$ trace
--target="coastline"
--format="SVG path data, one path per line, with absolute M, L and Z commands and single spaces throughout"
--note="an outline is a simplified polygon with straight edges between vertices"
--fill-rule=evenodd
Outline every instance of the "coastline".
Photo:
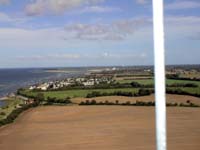
M 10 97 L 6 96 L 2 96 L 1 98 L 0 96 L 0 101 L 3 101 L 8 99 Z

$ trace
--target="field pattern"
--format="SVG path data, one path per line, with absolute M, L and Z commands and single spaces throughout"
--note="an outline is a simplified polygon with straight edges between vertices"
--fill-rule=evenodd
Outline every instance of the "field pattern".
M 101 106 L 92 106 L 88 108 L 88 106 L 74 106 L 61 107 L 53 106 L 51 107 L 39 107 L 24 114 L 18 119 L 16 123 L 0 129 L 0 149 L 5 150 L 58 150 L 129 150 L 133 149 L 140 150 L 155 150 L 155 128 L 154 107 L 145 107 Z M 167 108 L 168 126 L 168 148 L 174 150 L 199 150 L 200 144 L 199 140 L 200 138 L 200 132 L 199 128 L 200 120 L 199 116 L 200 114 L 200 109 L 188 108 Z

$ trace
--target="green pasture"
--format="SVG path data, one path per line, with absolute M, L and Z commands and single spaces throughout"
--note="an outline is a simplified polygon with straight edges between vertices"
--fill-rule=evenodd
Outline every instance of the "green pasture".
M 177 88 L 173 87 L 175 88 L 168 88 L 173 90 L 180 89 L 183 91 L 193 94 L 200 94 L 200 88 L 198 87 L 199 88 L 187 87 L 181 88 Z
M 105 92 L 110 93 L 118 91 L 130 92 L 137 93 L 138 91 L 138 89 L 136 88 L 119 88 L 115 89 L 81 89 L 77 90 L 77 89 L 72 90 L 58 91 L 54 91 L 42 92 L 47 100 L 47 97 L 52 97 L 52 98 L 54 97 L 59 99 L 63 99 L 67 97 L 73 98 L 78 97 L 86 97 L 88 93 L 90 93 L 94 91 L 97 91 L 102 93 Z M 39 93 L 37 92 L 35 92 L 27 90 L 22 93 L 25 94 L 28 96 L 35 96 Z
M 179 84 L 184 84 L 191 83 L 196 84 L 199 86 L 195 88 L 193 87 L 188 87 L 180 88 L 182 89 L 181 90 L 194 94 L 200 94 L 200 81 L 196 81 L 184 80 L 179 80 L 167 79 L 166 82 L 166 84 L 171 85 L 176 83 Z M 141 80 L 125 80 L 117 81 L 122 84 L 123 83 L 130 83 L 134 81 L 135 82 L 137 82 L 144 85 L 154 84 L 154 80 L 152 79 L 141 79 L 143 80 L 139 79 Z M 181 89 L 179 88 L 175 88 L 176 87 L 172 88 L 169 88 L 174 90 L 177 89 Z
M 137 82 L 141 84 L 147 85 L 150 84 L 154 84 L 154 79 L 142 79 L 136 80 L 138 79 L 134 80 L 126 80 L 116 81 L 118 82 L 122 84 L 122 83 L 126 83 Z M 168 79 L 165 81 L 167 82 L 165 83 L 170 85 L 176 83 L 184 83 L 187 84 L 185 83 L 190 83 L 197 84 L 200 88 L 200 81 L 196 81 L 184 80 L 178 80 Z
M 73 98 L 78 97 L 86 97 L 88 93 L 90 93 L 94 91 L 97 91 L 102 93 L 105 92 L 110 93 L 118 91 L 127 92 L 132 92 L 137 93 L 138 91 L 138 89 L 136 88 L 116 88 L 114 89 L 75 89 L 60 91 L 52 91 L 42 92 L 44 95 L 46 100 L 48 96 L 49 97 L 53 98 L 54 97 L 59 99 L 63 99 L 67 97 Z M 187 87 L 181 88 L 181 90 L 194 94 L 198 93 L 199 95 L 200 93 L 200 81 L 179 80 L 177 80 L 167 79 L 166 82 L 166 83 L 170 85 L 170 84 L 179 83 L 194 83 L 198 85 L 199 87 L 196 88 L 192 87 Z M 141 79 L 143 80 L 139 79 L 141 80 L 121 80 L 124 81 L 119 83 L 130 83 L 134 81 L 139 83 L 142 84 L 146 85 L 150 84 L 154 84 L 154 80 L 152 79 Z M 21 93 L 25 94 L 27 96 L 31 96 L 35 97 L 38 93 L 39 92 L 29 91 L 31 90 L 26 90 Z M 176 87 L 174 88 L 169 88 L 172 89 L 177 89 Z M 180 87 L 179 88 L 180 90 Z

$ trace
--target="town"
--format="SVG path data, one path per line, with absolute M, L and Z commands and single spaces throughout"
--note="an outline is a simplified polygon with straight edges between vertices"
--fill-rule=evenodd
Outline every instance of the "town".
M 39 84 L 33 85 L 29 87 L 29 90 L 40 90 L 44 91 L 51 90 L 55 90 L 67 87 L 80 86 L 88 87 L 91 86 L 102 84 L 109 84 L 113 82 L 114 82 L 113 77 L 111 76 L 98 76 L 100 77 L 92 76 L 87 76 L 85 77 L 71 78 L 67 78 L 63 80 L 59 80 L 46 82 Z

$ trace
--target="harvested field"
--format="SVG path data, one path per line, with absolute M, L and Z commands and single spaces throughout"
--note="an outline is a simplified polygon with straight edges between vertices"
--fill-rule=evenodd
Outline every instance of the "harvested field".
M 40 107 L 30 110 L 19 117 L 16 122 L 0 129 L 0 149 L 3 150 L 76 150 L 150 150 L 155 150 L 155 140 L 154 107 L 135 107 L 113 106 L 72 106 L 60 107 L 52 106 L 50 107 Z M 199 127 L 200 121 L 200 108 L 176 108 L 167 108 L 168 116 L 168 148 L 174 150 L 200 150 L 200 131 Z
M 115 102 L 117 100 L 120 102 L 118 103 L 123 103 L 129 101 L 132 103 L 135 103 L 137 101 L 141 101 L 145 102 L 154 101 L 154 95 L 149 95 L 151 96 L 134 97 L 117 96 L 108 96 L 92 98 L 76 98 L 72 99 L 73 102 L 78 103 L 83 102 L 81 101 L 92 100 L 96 100 L 96 102 L 106 102 L 104 101 Z M 173 102 L 180 103 L 186 103 L 187 99 L 188 100 L 193 103 L 196 104 L 200 105 L 200 98 L 194 97 L 193 96 L 179 95 L 167 94 L 167 102 L 172 103 L 172 102 L 175 103 Z

